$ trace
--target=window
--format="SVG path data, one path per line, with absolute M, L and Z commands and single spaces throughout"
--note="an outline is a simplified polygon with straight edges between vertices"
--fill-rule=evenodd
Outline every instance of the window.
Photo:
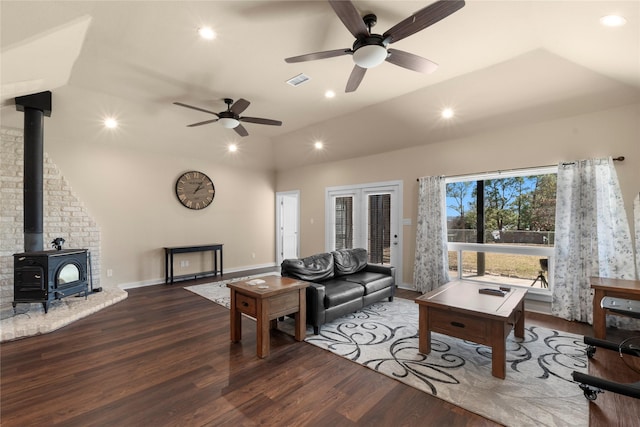
M 335 249 L 353 249 L 353 197 L 349 196 L 344 197 L 335 197 Z
M 391 237 L 390 234 L 391 198 L 391 194 L 373 194 L 368 196 L 369 201 L 368 206 L 368 225 L 369 229 L 368 238 L 368 244 L 369 262 L 379 264 L 390 264 Z
M 548 290 L 548 271 L 552 261 L 555 227 L 555 211 L 557 167 L 550 167 L 473 176 L 459 177 L 447 179 L 446 201 L 447 211 L 447 227 L 450 275 L 454 277 L 499 283 L 527 286 Z

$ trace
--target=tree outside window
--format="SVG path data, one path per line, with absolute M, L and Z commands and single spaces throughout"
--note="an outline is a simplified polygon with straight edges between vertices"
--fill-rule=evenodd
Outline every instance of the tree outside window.
M 481 180 L 458 180 L 447 183 L 446 192 L 448 242 L 477 243 L 508 246 L 553 246 L 555 226 L 556 173 L 544 173 L 542 174 L 485 178 Z M 465 252 L 462 261 L 464 274 L 472 276 L 494 275 L 520 278 L 533 280 L 540 272 L 542 264 L 537 256 L 527 256 L 509 257 L 502 253 L 479 252 Z M 458 258 L 456 253 L 450 253 L 450 269 L 457 269 Z M 478 188 L 482 189 L 482 194 L 478 194 Z

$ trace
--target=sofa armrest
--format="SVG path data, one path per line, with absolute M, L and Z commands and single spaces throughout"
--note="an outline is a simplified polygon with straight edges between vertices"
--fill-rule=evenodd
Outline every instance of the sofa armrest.
M 365 268 L 364 267 L 364 271 L 375 272 L 391 276 L 394 278 L 394 284 L 395 282 L 395 267 L 391 266 L 385 266 L 377 264 L 367 264 Z
M 309 282 L 309 285 L 306 289 L 307 319 L 307 323 L 316 326 L 318 326 L 324 323 L 325 317 L 324 301 L 325 297 L 325 286 L 317 283 Z

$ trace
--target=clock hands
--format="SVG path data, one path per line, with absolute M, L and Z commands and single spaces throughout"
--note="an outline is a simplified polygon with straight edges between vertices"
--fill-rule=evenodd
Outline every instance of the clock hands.
M 175 189 L 179 202 L 184 206 L 190 209 L 199 210 L 205 208 L 211 204 L 215 196 L 215 188 L 213 183 L 210 178 L 201 172 L 193 171 L 183 173 L 177 180 Z

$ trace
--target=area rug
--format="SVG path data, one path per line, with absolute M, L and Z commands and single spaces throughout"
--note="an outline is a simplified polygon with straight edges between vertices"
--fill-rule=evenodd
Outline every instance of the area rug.
M 306 342 L 317 346 L 499 423 L 510 426 L 588 426 L 588 403 L 579 387 L 571 378 L 572 371 L 587 372 L 587 358 L 582 336 L 535 326 L 525 327 L 525 339 L 514 338 L 513 333 L 507 338 L 507 374 L 504 380 L 491 376 L 491 348 L 432 332 L 432 351 L 428 356 L 418 352 L 418 306 L 412 301 L 397 298 L 392 302 L 376 303 L 322 326 L 319 335 L 313 335 L 313 328 L 308 328 Z M 200 285 L 199 294 L 228 308 L 228 288 L 212 285 L 215 290 L 203 292 L 205 285 Z
M 267 273 L 241 277 L 232 279 L 190 286 L 183 288 L 188 290 L 212 301 L 229 309 L 230 307 L 230 294 L 229 289 L 226 285 L 230 283 L 249 280 L 253 278 L 268 276 L 273 275 L 279 275 L 272 272 L 271 273 Z

